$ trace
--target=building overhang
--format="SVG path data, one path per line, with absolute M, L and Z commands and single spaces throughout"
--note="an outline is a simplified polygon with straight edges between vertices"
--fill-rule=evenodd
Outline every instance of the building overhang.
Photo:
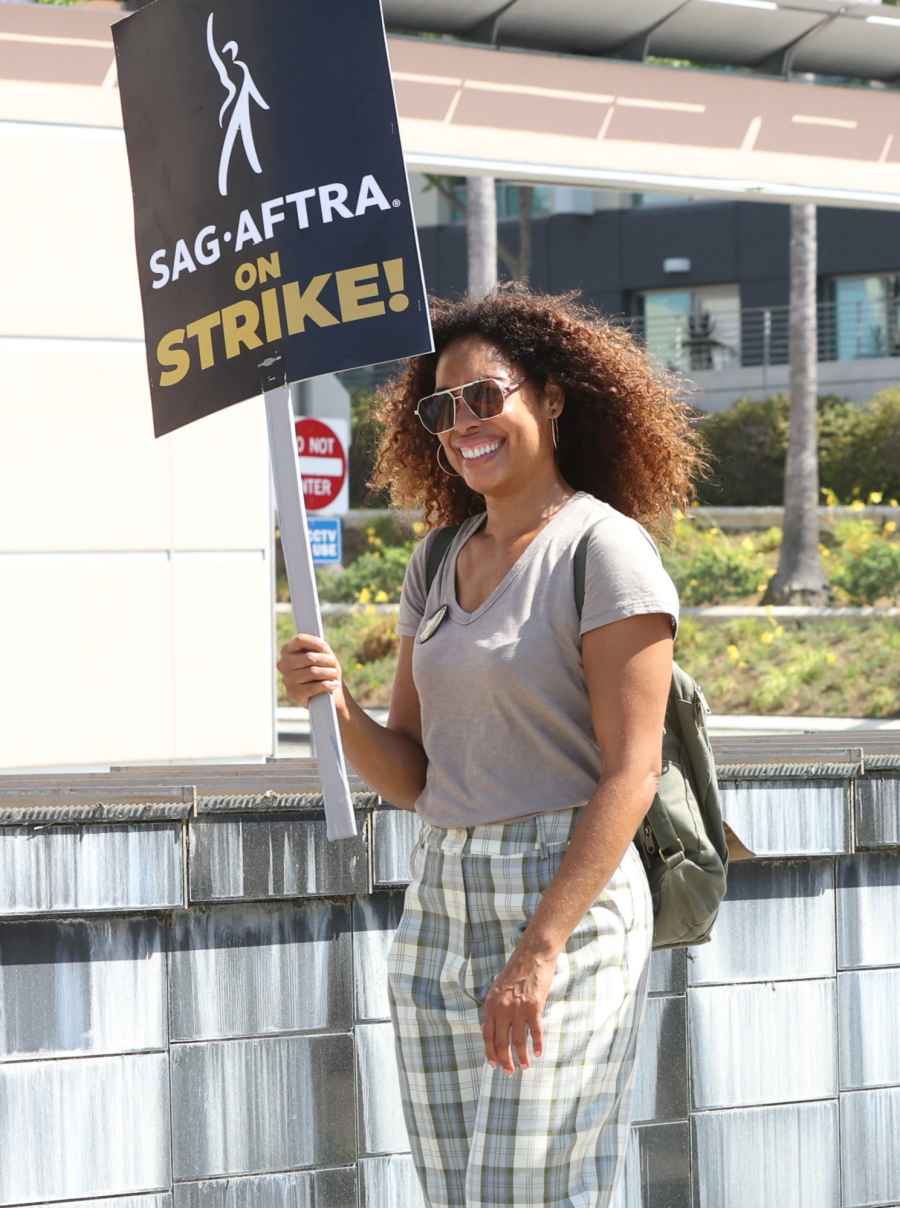
M 391 36 L 388 40 L 404 152 L 410 170 L 455 175 L 490 175 L 513 180 L 684 194 L 700 197 L 888 209 L 900 208 L 900 96 L 892 89 L 829 85 L 546 52 L 505 50 L 444 40 Z M 79 125 L 114 132 L 122 128 L 110 26 L 122 13 L 114 8 L 80 10 L 36 5 L 0 4 L 0 122 Z

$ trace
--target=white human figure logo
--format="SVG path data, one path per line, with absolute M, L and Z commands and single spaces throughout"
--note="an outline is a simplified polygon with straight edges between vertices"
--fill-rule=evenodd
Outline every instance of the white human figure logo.
M 237 57 L 239 48 L 236 42 L 230 41 L 223 46 L 222 53 L 231 55 L 231 65 L 239 69 L 243 74 L 238 88 L 229 76 L 228 69 L 216 49 L 213 33 L 213 12 L 209 13 L 207 25 L 207 41 L 209 54 L 226 92 L 226 98 L 220 110 L 219 124 L 222 128 L 227 110 L 231 109 L 220 158 L 218 174 L 218 186 L 221 197 L 227 196 L 227 181 L 231 155 L 239 133 L 249 163 L 255 174 L 261 174 L 262 170 L 253 139 L 250 104 L 251 99 L 266 111 L 270 108 L 256 86 L 246 64 Z

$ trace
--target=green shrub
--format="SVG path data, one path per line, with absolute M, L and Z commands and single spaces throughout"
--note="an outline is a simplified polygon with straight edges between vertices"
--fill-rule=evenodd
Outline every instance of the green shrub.
M 371 550 L 363 554 L 342 571 L 325 568 L 318 568 L 316 574 L 320 599 L 329 602 L 362 602 L 395 603 L 399 601 L 403 579 L 414 543 L 410 542 L 401 546 L 388 546 Z
M 702 528 L 694 521 L 678 517 L 675 523 L 671 544 L 661 547 L 663 561 L 678 590 L 681 603 L 690 606 L 721 603 L 757 593 L 766 566 L 752 537 L 747 536 L 737 541 L 724 536 L 718 528 Z
M 782 495 L 785 452 L 787 444 L 787 404 L 782 395 L 758 401 L 742 399 L 726 410 L 705 416 L 700 423 L 699 432 L 711 455 L 712 468 L 710 477 L 698 484 L 698 500 L 703 505 L 747 506 L 779 501 Z
M 789 429 L 789 398 L 778 393 L 762 400 L 741 399 L 725 411 L 709 414 L 700 421 L 699 431 L 711 454 L 712 470 L 710 478 L 698 485 L 698 497 L 701 504 L 727 506 L 777 506 L 783 502 L 783 480 Z M 834 395 L 818 396 L 818 432 L 819 478 L 843 499 L 881 491 L 885 497 L 900 497 L 900 387 L 882 390 L 866 403 L 856 404 Z
M 878 393 L 866 404 L 858 408 L 855 427 L 841 446 L 843 458 L 835 457 L 833 467 L 823 461 L 824 467 L 820 473 L 821 482 L 826 482 L 842 497 L 848 497 L 854 493 L 854 486 L 865 497 L 872 491 L 883 492 L 884 498 L 900 496 L 900 388 L 888 388 Z
M 345 524 L 342 531 L 343 565 L 348 566 L 361 555 L 376 548 L 403 545 L 412 539 L 412 527 L 403 520 L 399 513 L 370 517 L 365 525 L 353 525 Z
M 895 529 L 891 523 L 882 528 L 870 520 L 843 520 L 835 525 L 836 542 L 827 559 L 830 581 L 841 593 L 842 601 L 855 606 L 875 605 L 881 599 L 896 601 L 900 595 L 900 543 L 894 535 Z

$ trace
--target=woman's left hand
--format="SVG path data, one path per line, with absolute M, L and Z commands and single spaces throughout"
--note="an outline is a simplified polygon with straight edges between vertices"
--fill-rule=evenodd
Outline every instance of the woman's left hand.
M 532 1034 L 535 1057 L 540 1057 L 543 1050 L 543 1035 L 542 1014 L 556 970 L 556 960 L 516 950 L 501 973 L 496 977 L 485 999 L 482 1029 L 487 1060 L 493 1065 L 498 1064 L 510 1074 L 515 1072 L 510 1045 L 510 1036 L 522 1070 L 528 1068 L 527 1035 L 529 1028 Z

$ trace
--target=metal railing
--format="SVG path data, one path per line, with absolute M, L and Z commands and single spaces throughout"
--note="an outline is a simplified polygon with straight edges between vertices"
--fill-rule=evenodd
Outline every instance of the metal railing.
M 781 365 L 789 363 L 789 305 L 757 308 L 697 308 L 692 315 L 635 317 L 622 320 L 661 365 L 684 372 Z M 841 361 L 865 358 L 900 356 L 900 301 L 855 300 L 838 303 L 817 304 L 818 361 Z

